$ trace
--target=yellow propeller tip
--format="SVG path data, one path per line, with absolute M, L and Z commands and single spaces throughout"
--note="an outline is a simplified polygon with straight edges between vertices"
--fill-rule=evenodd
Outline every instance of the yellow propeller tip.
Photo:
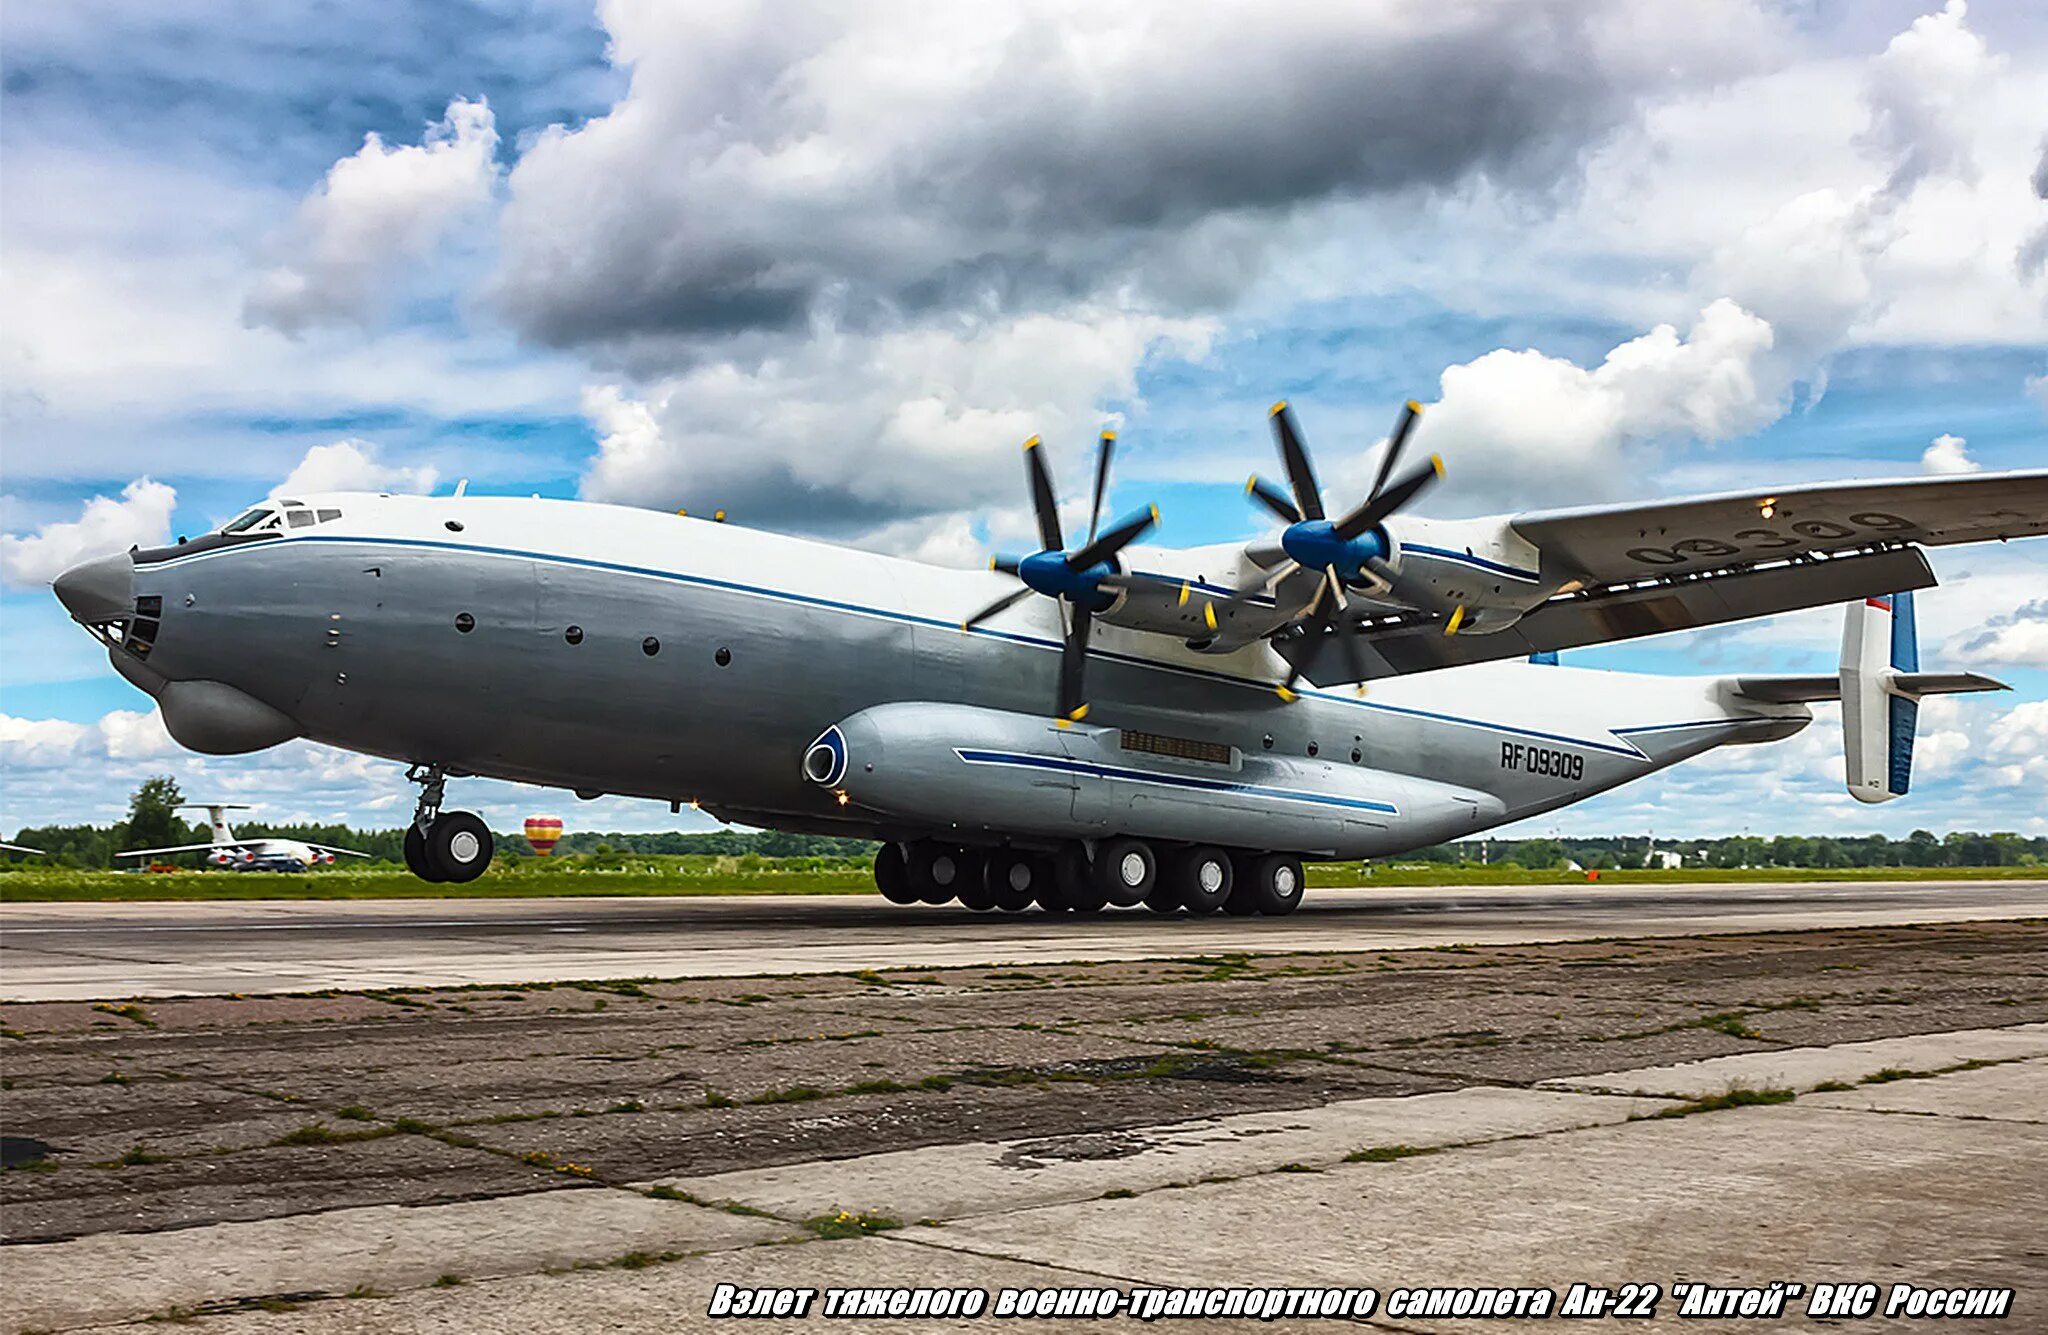
M 1446 466 L 1440 454 L 1432 454 L 1431 459 L 1431 463 L 1434 471 L 1437 476 L 1442 477 L 1446 471 Z
M 1069 719 L 1062 717 L 1057 717 L 1054 719 L 1055 727 L 1063 729 L 1070 728 L 1072 725 Z
M 1191 591 L 1191 585 L 1185 582 L 1180 587 L 1177 603 L 1177 606 L 1185 606 L 1189 600 Z
M 1090 708 L 1087 704 L 1082 704 L 1070 713 L 1068 717 L 1072 721 L 1077 722 L 1086 718 L 1089 712 Z
M 727 516 L 726 512 L 722 509 L 714 512 L 714 520 L 717 522 L 724 522 Z
M 971 629 L 971 623 L 964 621 L 958 625 L 959 630 L 964 633 Z
M 1276 693 L 1283 702 L 1292 703 L 1298 698 L 1295 692 L 1285 686 L 1276 686 Z
M 1213 605 L 1205 604 L 1203 611 L 1206 626 L 1212 631 L 1217 629 L 1218 623 Z
M 1283 399 L 1274 403 L 1269 410 L 1269 416 L 1277 415 L 1287 410 L 1289 405 L 1287 400 Z
M 1113 430 L 1105 430 L 1101 432 L 1101 439 L 1105 441 L 1113 441 L 1117 439 L 1117 433 Z
M 1410 412 L 1418 415 L 1422 413 L 1423 409 L 1419 402 L 1411 399 L 1406 402 L 1406 407 Z
M 1041 438 L 1035 434 L 1024 442 L 1023 448 L 1027 450 L 1038 448 L 1041 443 Z
M 1156 504 L 1149 507 L 1150 518 L 1154 524 L 1158 523 L 1160 518 L 1160 512 Z
M 1458 605 L 1454 610 L 1446 625 L 1444 632 L 1445 636 L 1451 636 L 1457 633 L 1465 617 L 1465 609 L 1464 605 Z
M 1245 494 L 1251 494 L 1256 488 L 1258 480 L 1258 475 L 1254 474 L 1249 476 L 1245 484 L 1244 488 Z

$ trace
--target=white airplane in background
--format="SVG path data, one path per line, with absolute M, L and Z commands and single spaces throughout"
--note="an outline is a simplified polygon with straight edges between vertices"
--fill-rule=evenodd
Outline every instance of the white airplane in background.
M 136 858 L 193 851 L 208 851 L 207 862 L 213 866 L 245 871 L 301 871 L 311 867 L 333 864 L 337 854 L 368 858 L 367 853 L 284 838 L 237 839 L 223 814 L 230 809 L 250 810 L 246 804 L 184 803 L 179 808 L 202 807 L 208 812 L 213 839 L 206 843 L 132 850 L 116 853 L 117 858 Z
M 0 842 L 0 851 L 32 855 L 42 855 L 45 851 L 31 847 L 5 842 Z

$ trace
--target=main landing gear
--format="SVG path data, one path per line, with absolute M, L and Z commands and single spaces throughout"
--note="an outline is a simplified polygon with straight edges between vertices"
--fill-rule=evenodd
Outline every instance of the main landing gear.
M 1073 841 L 1048 854 L 1016 849 L 973 850 L 932 840 L 887 844 L 877 853 L 874 874 L 879 891 L 893 903 L 938 905 L 956 901 L 973 911 L 1023 912 L 1034 904 L 1047 913 L 1089 915 L 1110 907 L 1145 906 L 1161 914 L 1187 913 L 1199 916 L 1221 911 L 1236 916 L 1285 916 L 1300 906 L 1305 880 L 1300 859 L 1284 853 L 1231 852 L 1214 846 L 1169 846 L 1119 836 L 1099 842 L 1094 849 Z
M 489 866 L 495 848 L 492 834 L 479 816 L 468 811 L 441 812 L 446 776 L 441 767 L 416 765 L 408 769 L 407 780 L 421 785 L 421 793 L 412 823 L 408 826 L 404 841 L 404 855 L 407 868 L 424 881 L 439 883 L 462 883 L 474 880 Z

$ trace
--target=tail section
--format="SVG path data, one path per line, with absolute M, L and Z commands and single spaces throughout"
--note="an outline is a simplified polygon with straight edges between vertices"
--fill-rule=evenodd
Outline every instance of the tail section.
M 182 808 L 202 808 L 208 812 L 212 840 L 218 844 L 230 844 L 237 841 L 224 813 L 229 810 L 244 810 L 251 809 L 245 804 L 207 803 L 181 803 Z
M 1861 801 L 1877 804 L 1904 795 L 1909 788 L 1919 700 L 1897 689 L 1898 676 L 1918 672 L 1918 649 L 1911 592 L 1887 596 L 1871 597 L 1848 607 L 1845 619 L 1840 671 L 1848 792 Z

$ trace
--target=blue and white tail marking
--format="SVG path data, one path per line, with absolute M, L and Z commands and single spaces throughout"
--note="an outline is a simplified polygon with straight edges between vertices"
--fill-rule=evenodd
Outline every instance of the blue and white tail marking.
M 1870 598 L 1848 607 L 1840 666 L 1847 783 L 1850 794 L 1863 802 L 1880 803 L 1904 795 L 1910 787 L 1913 748 L 1917 722 L 1918 698 L 1899 689 L 1901 675 L 1918 673 L 1919 657 L 1911 591 Z

